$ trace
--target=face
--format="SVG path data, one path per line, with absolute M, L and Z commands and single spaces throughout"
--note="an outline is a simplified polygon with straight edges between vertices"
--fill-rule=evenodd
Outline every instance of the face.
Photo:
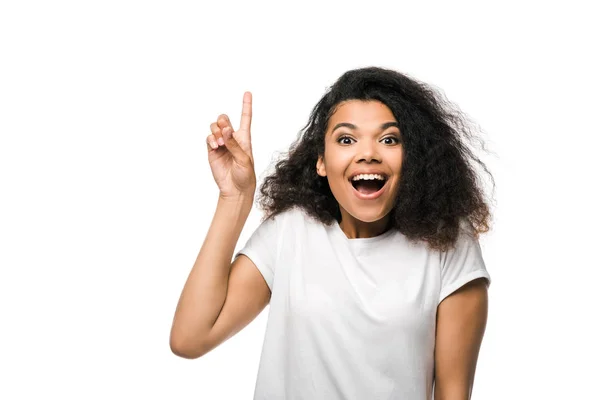
M 397 121 L 388 107 L 381 102 L 373 101 L 350 100 L 340 104 L 330 119 L 325 136 L 325 148 L 324 155 L 319 157 L 317 164 L 317 173 L 323 177 L 327 177 L 332 192 L 339 204 L 342 215 L 342 223 L 350 224 L 371 223 L 386 221 L 395 201 L 400 178 L 403 155 L 403 149 L 400 143 L 400 132 Z M 352 185 L 352 178 L 359 172 L 375 172 L 385 177 L 385 184 L 376 194 L 363 195 Z M 372 189 L 364 192 L 376 190 Z

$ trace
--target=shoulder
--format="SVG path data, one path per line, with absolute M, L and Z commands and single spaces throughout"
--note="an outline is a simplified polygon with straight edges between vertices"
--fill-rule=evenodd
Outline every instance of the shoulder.
M 270 216 L 265 215 L 262 219 L 262 224 L 268 224 L 283 227 L 296 224 L 301 223 L 307 219 L 307 216 L 304 210 L 297 206 L 294 206 Z
M 326 227 L 323 223 L 300 206 L 295 205 L 266 219 L 271 221 L 270 223 L 277 228 L 281 234 L 286 236 L 291 235 L 295 235 L 301 232 L 307 232 L 313 234 L 322 230 Z
M 466 218 L 462 218 L 459 223 L 459 229 L 458 234 L 454 243 L 450 248 L 449 252 L 454 251 L 462 247 L 467 246 L 471 246 L 479 242 L 479 238 L 474 228 L 471 224 Z

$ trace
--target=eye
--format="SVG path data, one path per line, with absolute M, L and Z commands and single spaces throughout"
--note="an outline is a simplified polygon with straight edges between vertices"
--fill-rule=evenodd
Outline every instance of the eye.
M 388 142 L 386 144 L 395 144 L 399 143 L 399 139 L 397 137 L 393 136 L 389 136 L 383 139 L 384 141 L 388 140 L 392 140 L 393 141 L 392 143 Z
M 337 143 L 339 143 L 343 140 L 347 140 L 349 141 L 354 140 L 348 136 L 342 136 L 337 139 Z M 343 144 L 348 145 L 352 143 L 346 142 L 344 143 L 340 143 Z

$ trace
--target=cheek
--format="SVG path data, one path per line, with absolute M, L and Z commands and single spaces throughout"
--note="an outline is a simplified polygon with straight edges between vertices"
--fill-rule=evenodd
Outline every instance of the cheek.
M 401 173 L 404 156 L 403 150 L 390 155 L 390 167 L 391 165 L 393 171 L 397 173 Z
M 326 164 L 328 173 L 330 172 L 337 175 L 347 173 L 347 170 L 351 165 L 354 159 L 354 155 L 349 151 L 337 150 L 339 151 L 326 150 L 325 155 Z
M 345 179 L 346 173 L 346 169 L 345 165 L 332 163 L 327 165 L 327 174 L 330 180 L 331 185 L 339 186 L 343 184 Z

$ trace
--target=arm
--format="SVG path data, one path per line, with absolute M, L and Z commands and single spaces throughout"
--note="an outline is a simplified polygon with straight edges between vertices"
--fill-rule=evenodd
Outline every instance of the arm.
M 210 126 L 211 133 L 206 140 L 210 168 L 220 193 L 217 207 L 210 228 L 182 291 L 175 313 L 170 334 L 170 347 L 175 354 L 187 358 L 198 358 L 239 331 L 264 309 L 270 298 L 269 287 L 252 261 L 246 257 L 239 257 L 232 263 L 233 252 L 252 207 L 256 183 L 251 143 L 252 94 L 245 91 L 239 131 L 234 132 L 228 117 L 223 114 Z
M 442 301 L 438 307 L 437 318 L 435 353 L 435 391 L 434 400 L 470 400 L 479 351 L 486 327 L 488 307 L 488 296 L 486 280 L 479 278 L 468 283 Z

